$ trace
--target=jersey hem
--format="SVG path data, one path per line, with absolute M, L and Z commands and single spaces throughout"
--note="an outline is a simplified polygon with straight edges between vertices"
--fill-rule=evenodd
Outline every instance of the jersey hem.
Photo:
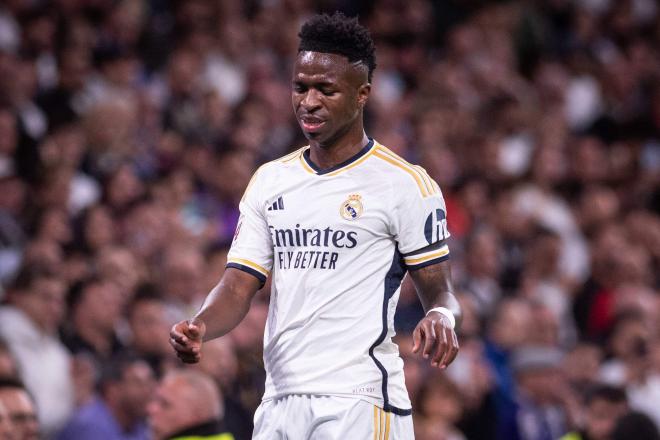
M 345 393 L 313 392 L 286 392 L 267 397 L 262 397 L 261 402 L 267 402 L 279 399 L 287 396 L 296 395 L 325 396 L 329 396 L 355 399 L 364 401 L 374 405 L 386 412 L 392 413 L 396 415 L 403 416 L 412 415 L 412 408 L 404 409 L 390 404 L 383 401 L 383 399 L 374 398 L 364 395 Z

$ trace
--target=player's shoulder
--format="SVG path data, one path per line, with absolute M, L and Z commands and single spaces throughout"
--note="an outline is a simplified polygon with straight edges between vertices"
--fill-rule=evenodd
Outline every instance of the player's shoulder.
M 275 159 L 271 161 L 266 164 L 274 167 L 287 167 L 292 165 L 296 163 L 296 160 L 300 160 L 300 158 L 305 150 L 309 148 L 309 145 L 305 145 L 305 146 L 298 148 L 291 152 L 281 157 Z
M 376 160 L 373 161 L 375 167 L 389 179 L 394 182 L 397 187 L 414 190 L 418 192 L 424 198 L 435 194 L 439 194 L 440 190 L 436 182 L 433 180 L 422 166 L 410 163 L 387 147 L 377 142 L 376 141 L 372 155 Z
M 310 146 L 306 146 L 296 149 L 293 151 L 275 159 L 269 161 L 261 165 L 254 174 L 259 174 L 276 173 L 282 170 L 288 169 L 296 165 L 300 158 L 303 153 Z

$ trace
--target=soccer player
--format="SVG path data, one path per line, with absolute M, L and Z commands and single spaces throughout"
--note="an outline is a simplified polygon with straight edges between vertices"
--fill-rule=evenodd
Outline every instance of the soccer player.
M 267 375 L 265 394 L 255 416 L 254 439 L 325 439 L 413 438 L 411 406 L 404 383 L 403 364 L 393 340 L 393 319 L 403 276 L 409 271 L 426 314 L 414 330 L 414 352 L 420 352 L 434 367 L 445 368 L 459 351 L 454 322 L 460 321 L 460 309 L 452 291 L 448 259 L 446 209 L 439 187 L 422 168 L 408 163 L 364 133 L 362 114 L 370 93 L 375 64 L 375 48 L 367 29 L 339 13 L 312 17 L 300 30 L 300 45 L 293 72 L 292 99 L 295 115 L 310 145 L 258 168 L 240 203 L 241 216 L 228 257 L 227 270 L 193 319 L 173 325 L 170 341 L 182 361 L 192 363 L 199 361 L 202 342 L 228 333 L 246 316 L 252 298 L 270 274 L 273 282 L 264 340 L 264 362 Z

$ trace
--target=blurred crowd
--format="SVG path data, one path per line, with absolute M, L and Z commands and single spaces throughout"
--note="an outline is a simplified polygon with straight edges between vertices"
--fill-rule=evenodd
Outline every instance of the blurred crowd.
M 229 335 L 205 345 L 201 365 L 183 369 L 167 343 L 170 324 L 191 316 L 222 274 L 237 218 L 237 202 L 256 167 L 305 144 L 290 107 L 290 72 L 297 50 L 299 26 L 313 13 L 338 9 L 361 18 L 376 40 L 378 64 L 366 116 L 368 134 L 412 162 L 420 163 L 441 186 L 447 203 L 454 284 L 465 314 L 459 337 L 462 348 L 456 362 L 445 371 L 435 371 L 411 352 L 411 332 L 423 313 L 410 282 L 405 281 L 395 322 L 413 408 L 416 437 L 421 440 L 554 440 L 657 439 L 660 422 L 660 7 L 655 0 L 375 0 L 359 2 L 336 0 L 5 0 L 0 5 L 0 432 L 9 438 L 126 439 L 167 438 L 187 427 L 211 424 L 241 440 L 251 436 L 251 418 L 263 392 L 262 339 L 268 304 L 268 288 L 257 296 L 246 319 Z

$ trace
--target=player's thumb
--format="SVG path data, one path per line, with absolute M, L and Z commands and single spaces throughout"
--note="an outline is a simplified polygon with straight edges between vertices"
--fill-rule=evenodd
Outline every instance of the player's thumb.
M 187 335 L 190 339 L 197 340 L 201 339 L 203 335 L 204 329 L 204 325 L 202 321 L 196 318 L 194 318 L 188 322 L 187 331 L 186 330 Z

